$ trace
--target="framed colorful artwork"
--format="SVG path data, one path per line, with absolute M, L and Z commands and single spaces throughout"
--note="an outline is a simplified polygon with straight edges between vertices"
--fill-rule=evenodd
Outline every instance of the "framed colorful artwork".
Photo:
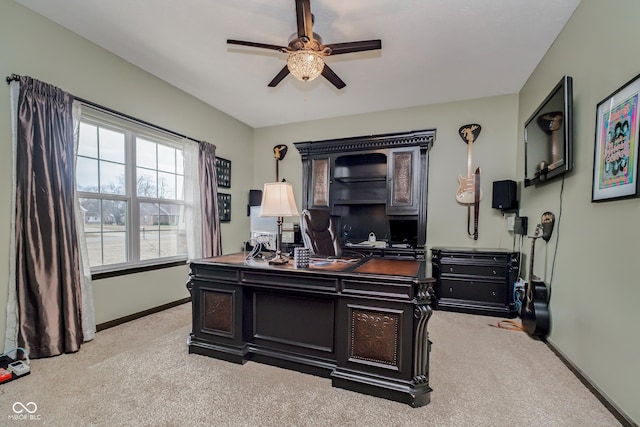
M 638 158 L 640 74 L 602 101 L 597 105 L 595 145 L 592 190 L 592 202 L 598 202 L 638 196 L 640 188 L 638 184 Z

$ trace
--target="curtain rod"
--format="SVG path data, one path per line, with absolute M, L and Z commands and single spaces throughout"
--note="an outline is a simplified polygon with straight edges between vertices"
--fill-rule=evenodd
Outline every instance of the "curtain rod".
M 134 117 L 117 111 L 88 100 L 72 95 L 71 96 L 76 100 L 86 105 L 108 113 L 116 115 L 124 118 L 144 125 L 170 134 L 179 137 L 200 143 L 204 141 L 197 140 L 187 136 L 143 120 Z M 8 85 L 13 81 L 19 81 L 21 76 L 13 73 L 5 78 Z

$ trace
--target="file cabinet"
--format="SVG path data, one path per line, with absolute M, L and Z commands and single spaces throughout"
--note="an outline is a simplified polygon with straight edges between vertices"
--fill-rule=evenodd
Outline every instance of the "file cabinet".
M 435 293 L 437 309 L 507 317 L 514 317 L 517 313 L 514 297 L 514 284 L 518 277 L 520 253 L 502 249 L 480 249 L 435 247 L 431 249 L 432 269 L 432 275 L 436 281 Z

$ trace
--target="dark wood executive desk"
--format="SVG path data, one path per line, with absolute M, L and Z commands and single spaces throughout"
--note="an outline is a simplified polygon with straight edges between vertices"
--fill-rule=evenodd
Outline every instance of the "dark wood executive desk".
M 264 261 L 246 261 L 241 253 L 193 261 L 190 266 L 190 276 L 187 286 L 192 296 L 193 328 L 188 340 L 189 352 L 214 357 L 241 364 L 249 360 L 331 378 L 333 386 L 406 403 L 415 407 L 426 405 L 430 401 L 429 372 L 430 343 L 426 325 L 433 311 L 430 306 L 433 279 L 425 276 L 424 260 L 365 258 L 352 262 L 337 261 L 296 270 L 292 265 L 272 266 Z

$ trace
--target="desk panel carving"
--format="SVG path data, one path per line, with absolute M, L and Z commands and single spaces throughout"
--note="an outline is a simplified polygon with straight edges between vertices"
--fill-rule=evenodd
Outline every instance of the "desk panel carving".
M 212 332 L 217 331 L 228 333 L 230 336 L 232 333 L 232 317 L 233 313 L 232 298 L 232 294 L 229 292 L 203 291 L 204 305 L 204 315 L 203 324 L 204 328 Z
M 399 315 L 357 309 L 352 311 L 351 334 L 351 358 L 391 365 L 397 368 Z

